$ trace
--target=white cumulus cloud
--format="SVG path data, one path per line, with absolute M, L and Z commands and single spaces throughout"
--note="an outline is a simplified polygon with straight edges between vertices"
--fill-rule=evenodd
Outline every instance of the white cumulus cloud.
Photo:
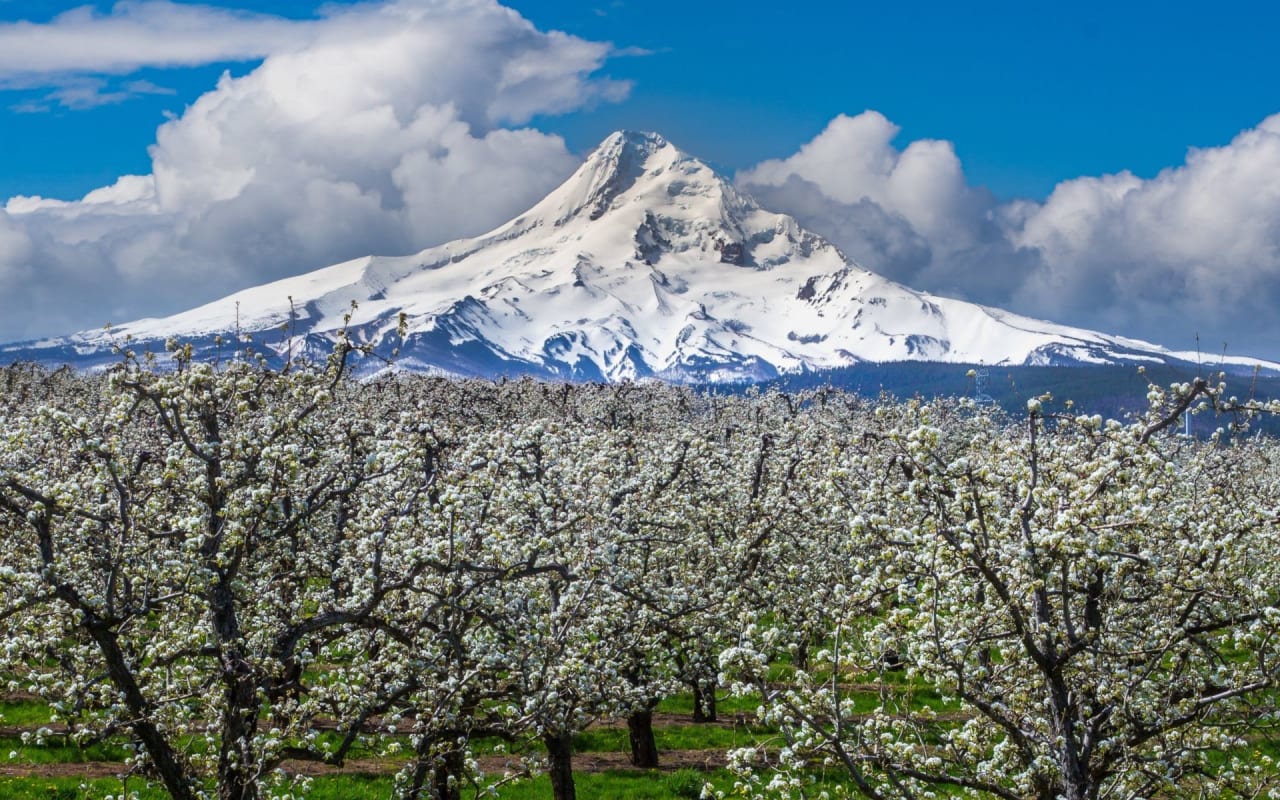
M 1273 310 L 1280 285 L 1280 115 L 1274 115 L 1222 147 L 1191 150 L 1184 164 L 1164 171 L 1147 181 L 1127 173 L 1068 181 L 1058 185 L 1046 202 L 1031 211 L 1012 236 L 1019 242 L 1042 251 L 1050 268 L 1040 272 L 1020 290 L 1025 303 L 1050 306 L 1054 295 L 1065 290 L 1075 295 L 1090 295 L 1089 286 L 1106 285 L 1120 301 L 1153 301 L 1165 305 L 1171 320 L 1194 319 L 1197 312 L 1228 313 L 1264 302 L 1272 334 L 1280 334 L 1280 325 Z
M 802 147 L 796 154 L 784 160 L 766 161 L 740 176 L 742 183 L 766 186 L 782 186 L 793 176 L 817 185 L 827 197 L 849 206 L 868 199 L 889 213 L 903 217 L 932 244 L 954 250 L 971 245 L 975 239 L 976 212 L 990 199 L 968 185 L 951 142 L 919 139 L 900 151 L 892 144 L 900 129 L 877 111 L 867 111 L 854 117 L 842 115 L 835 118 L 819 136 Z
M 12 308 L 0 327 L 4 339 L 60 333 L 184 308 L 234 290 L 369 253 L 399 254 L 491 228 L 533 204 L 573 170 L 578 162 L 559 137 L 522 126 L 534 115 L 558 113 L 625 96 L 627 85 L 594 75 L 612 53 L 611 45 L 538 30 L 515 12 L 489 0 L 391 0 L 343 7 L 308 27 L 304 41 L 288 36 L 248 75 L 223 78 L 179 117 L 161 125 L 151 151 L 152 173 L 125 177 L 74 202 L 22 196 L 9 199 L 0 233 L 0 276 L 23 275 L 11 283 Z M 161 20 L 170 19 L 173 3 L 124 3 L 112 13 L 134 23 L 159 9 Z M 229 25 L 232 34 L 263 19 L 212 15 L 204 22 Z M 103 24 L 103 19 L 84 12 L 75 24 Z
M 46 23 L 20 22 L 0 23 L 0 83 L 22 81 L 29 85 L 43 85 L 61 74 L 124 74 L 146 66 L 190 66 L 222 61 L 252 60 L 304 45 L 321 25 L 316 21 L 301 21 L 210 6 L 154 0 L 127 0 L 116 3 L 109 13 L 102 13 L 88 5 L 65 12 Z

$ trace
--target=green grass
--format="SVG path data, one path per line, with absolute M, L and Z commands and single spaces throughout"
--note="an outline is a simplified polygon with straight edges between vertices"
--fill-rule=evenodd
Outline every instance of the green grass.
M 122 789 L 122 782 L 116 779 L 42 778 L 0 778 L 0 795 L 9 800 L 76 800 L 118 795 Z M 163 790 L 156 788 L 144 788 L 141 781 L 134 780 L 129 783 L 128 790 L 138 792 L 139 800 L 164 800 L 168 795 Z
M 131 779 L 126 786 L 121 780 L 113 778 L 99 779 L 63 778 L 0 778 L 0 796 L 8 800 L 91 800 L 121 793 L 123 789 L 138 793 L 139 800 L 166 800 L 169 796 L 159 785 L 147 786 L 139 779 Z M 311 792 L 307 795 L 309 800 L 386 800 L 392 793 L 392 777 L 335 776 L 314 779 Z
M 751 694 L 739 697 L 730 695 L 718 695 L 717 700 L 717 715 L 722 717 L 739 714 L 745 714 L 754 715 L 759 705 L 759 695 Z M 693 715 L 693 697 L 691 693 L 685 693 L 662 699 L 657 708 L 658 712 Z
M 51 721 L 52 711 L 47 704 L 38 700 L 25 700 L 21 701 L 0 701 L 0 725 L 8 727 L 36 727 L 47 724 Z
M 62 735 L 48 736 L 43 745 L 25 744 L 17 737 L 0 737 L 0 758 L 6 762 L 26 765 L 80 763 L 99 761 L 123 761 L 131 753 L 117 743 L 95 743 L 82 747 L 70 741 L 69 737 Z M 11 753 L 17 754 L 14 758 L 8 758 Z
M 734 779 L 725 771 L 703 774 L 692 770 L 682 770 L 672 773 L 612 770 L 591 774 L 576 774 L 574 779 L 577 796 L 584 798 L 608 798 L 612 800 L 682 800 L 699 797 L 702 781 L 710 781 L 719 789 L 728 790 L 732 785 Z M 542 777 L 509 785 L 500 790 L 500 800 L 549 800 L 551 793 L 549 779 Z M 690 793 L 696 782 L 699 791 Z
M 389 776 L 335 776 L 314 779 L 311 790 L 307 795 L 308 800 L 384 800 L 392 795 L 393 778 Z
M 725 749 L 757 745 L 771 740 L 777 737 L 776 732 L 758 725 L 740 726 L 729 728 L 711 725 L 678 725 L 655 729 L 655 738 L 660 752 L 672 750 L 690 750 Z

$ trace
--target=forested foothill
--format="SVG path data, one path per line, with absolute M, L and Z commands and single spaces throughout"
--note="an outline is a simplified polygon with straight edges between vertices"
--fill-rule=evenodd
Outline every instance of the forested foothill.
M 1148 409 L 1147 391 L 1152 382 L 1162 386 L 1193 382 L 1196 378 L 1229 366 L 1231 371 L 1224 375 L 1231 393 L 1238 396 L 1238 402 L 1260 405 L 1280 397 L 1280 376 L 1268 368 L 1247 369 L 1237 365 L 1217 365 L 1207 356 L 1204 364 L 1185 362 L 1153 363 L 1142 366 L 1131 364 L 1113 364 L 1054 366 L 959 364 L 932 362 L 863 363 L 848 367 L 788 375 L 769 381 L 766 388 L 793 393 L 833 387 L 875 399 L 884 393 L 899 398 L 939 399 L 984 396 L 983 400 L 1015 415 L 1022 413 L 1028 401 L 1046 394 L 1105 417 L 1123 420 Z M 1190 417 L 1190 434 L 1203 438 L 1211 435 L 1221 422 L 1209 414 Z M 1251 420 L 1251 431 L 1280 436 L 1280 418 L 1267 414 Z M 981 383 L 976 378 L 979 371 L 986 373 Z
M 1146 386 L 1147 409 L 1120 421 L 1053 397 L 1031 397 L 1016 414 L 962 400 L 876 400 L 829 389 L 718 395 L 657 383 L 590 385 L 449 379 L 395 374 L 355 381 L 346 374 L 359 350 L 344 342 L 327 362 L 269 368 L 250 359 L 195 364 L 177 347 L 173 370 L 130 357 L 100 376 L 16 365 L 0 373 L 0 689 L 48 709 L 48 725 L 25 735 L 10 761 L 39 748 L 53 729 L 75 746 L 121 748 L 119 793 L 159 791 L 176 798 L 308 797 L 314 784 L 306 764 L 341 766 L 358 754 L 376 756 L 395 776 L 385 790 L 405 799 L 497 796 L 539 772 L 556 800 L 575 797 L 572 749 L 586 730 L 625 723 L 632 764 L 659 766 L 654 712 L 678 701 L 697 723 L 713 724 L 728 702 L 746 709 L 763 736 L 724 754 L 728 765 L 691 796 L 1085 798 L 1280 796 L 1274 739 L 1280 658 L 1280 446 L 1253 431 L 1276 404 L 1236 400 L 1218 379 Z M 1209 435 L 1182 436 L 1189 413 Z

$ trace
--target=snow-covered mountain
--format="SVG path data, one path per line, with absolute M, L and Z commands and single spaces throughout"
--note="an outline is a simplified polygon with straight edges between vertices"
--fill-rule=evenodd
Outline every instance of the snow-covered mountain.
M 1044 322 L 964 302 L 917 292 L 870 272 L 788 216 L 766 211 L 715 171 L 652 133 L 611 134 L 567 181 L 530 210 L 486 235 L 440 245 L 411 256 L 362 258 L 249 289 L 177 315 L 0 348 L 2 356 L 89 367 L 111 362 L 110 345 L 131 336 L 133 349 L 162 349 L 170 337 L 193 344 L 202 356 L 229 355 L 236 333 L 277 352 L 326 352 L 344 324 L 354 340 L 373 343 L 386 354 L 399 346 L 399 368 L 473 375 L 520 374 L 613 381 L 651 376 L 678 381 L 762 380 L 783 373 L 871 362 L 918 360 L 995 364 L 1063 364 L 1177 360 L 1186 357 L 1148 343 Z M 409 323 L 403 342 L 396 332 L 401 313 Z

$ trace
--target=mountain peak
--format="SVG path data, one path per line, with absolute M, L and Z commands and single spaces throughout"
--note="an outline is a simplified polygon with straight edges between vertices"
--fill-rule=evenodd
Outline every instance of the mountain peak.
M 627 150 L 645 157 L 672 145 L 662 136 L 656 132 L 625 130 L 618 130 L 606 137 L 587 160 L 594 158 L 603 153 Z
M 661 174 L 665 168 L 687 157 L 656 132 L 618 131 L 608 136 L 588 157 L 573 176 L 534 209 L 541 216 L 551 216 L 556 225 L 562 225 L 570 219 L 582 216 L 593 222 L 603 216 L 618 197 L 629 190 L 646 174 Z

